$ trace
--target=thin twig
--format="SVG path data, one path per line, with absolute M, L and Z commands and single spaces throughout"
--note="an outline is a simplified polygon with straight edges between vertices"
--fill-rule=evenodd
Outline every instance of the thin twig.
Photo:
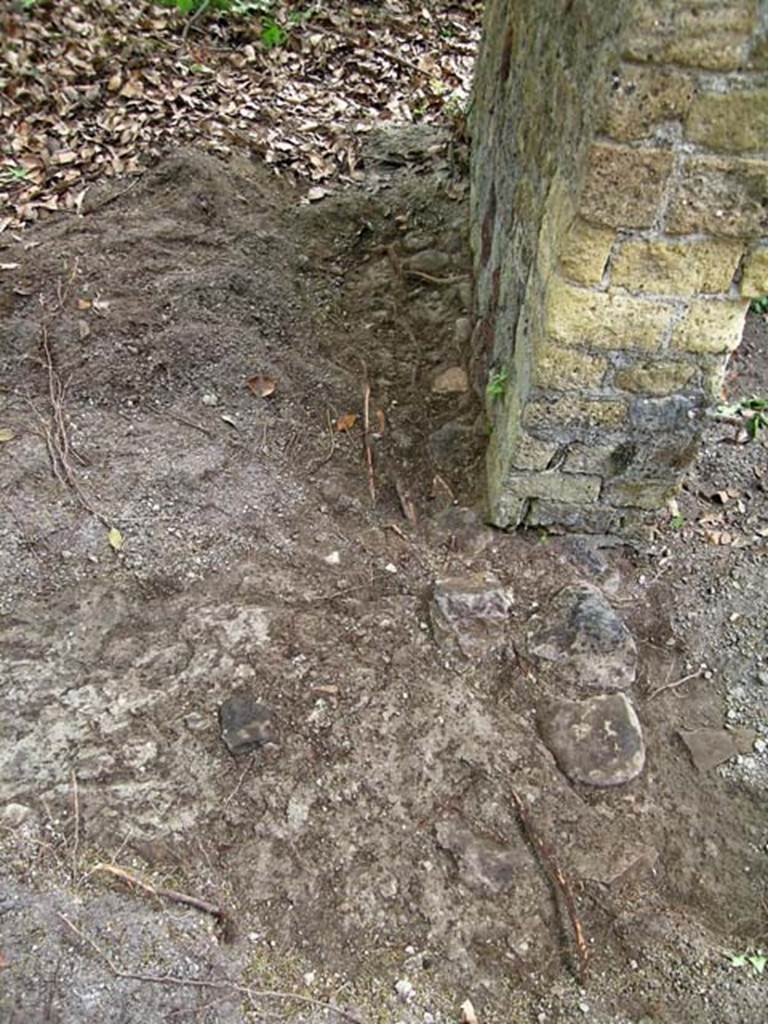
M 72 853 L 72 880 L 76 881 L 78 870 L 79 841 L 80 831 L 80 813 L 78 787 L 77 778 L 74 769 L 71 770 L 71 776 L 73 791 L 74 833 Z
M 227 805 L 236 796 L 242 785 L 249 770 L 252 769 L 254 764 L 256 755 L 253 755 L 243 769 L 237 783 L 231 793 L 226 797 L 222 803 L 222 807 Z
M 434 284 L 441 285 L 455 284 L 467 280 L 468 275 L 464 274 L 442 278 L 420 271 L 407 268 L 403 271 L 405 275 L 418 278 Z
M 83 211 L 84 216 L 98 211 L 130 192 L 143 178 L 143 173 L 134 178 L 134 179 L 127 187 L 109 195 L 102 200 L 90 206 Z
M 366 375 L 366 379 L 364 383 L 363 396 L 364 422 L 364 447 L 367 466 L 368 488 L 372 503 L 376 504 L 376 491 L 373 456 L 370 434 L 370 403 L 371 389 Z
M 226 911 L 220 907 L 198 897 L 179 892 L 180 891 L 158 887 L 145 881 L 126 869 L 116 865 L 104 863 L 99 863 L 93 868 L 91 873 L 100 872 L 107 873 L 154 896 L 160 897 L 198 909 L 211 915 L 224 926 L 226 930 L 230 923 Z
M 325 456 L 312 460 L 307 467 L 307 472 L 311 473 L 315 471 L 321 466 L 330 461 L 334 454 L 336 443 L 336 439 L 332 421 L 330 411 L 326 410 L 327 421 L 329 433 L 329 449 Z
M 246 996 L 255 1008 L 256 1001 L 260 999 L 272 999 L 299 1002 L 329 1011 L 354 1024 L 363 1024 L 361 1018 L 333 1004 L 311 997 L 282 991 L 257 989 L 224 979 L 219 981 L 183 978 L 172 975 L 154 975 L 122 970 L 96 942 L 87 935 L 62 913 L 56 913 L 68 928 L 92 949 L 116 978 L 172 986 L 201 988 L 214 990 L 235 992 Z
M 510 794 L 515 805 L 522 827 L 531 844 L 535 849 L 547 872 L 562 895 L 570 921 L 578 956 L 578 982 L 583 985 L 586 980 L 589 957 L 589 950 L 577 909 L 572 889 L 555 856 L 533 826 L 526 805 L 514 789 L 510 788 Z
M 704 670 L 700 669 L 671 682 L 667 682 L 653 690 L 648 695 L 648 699 L 652 699 L 664 692 L 678 687 L 700 676 Z
M 202 16 L 208 9 L 210 5 L 210 0 L 202 0 L 201 4 L 187 20 L 184 27 L 181 38 L 181 43 L 183 47 L 186 43 L 189 32 L 193 26 Z
M 404 518 L 413 526 L 417 526 L 418 520 L 416 510 L 408 490 L 402 482 L 399 477 L 395 476 L 394 479 L 395 487 Z

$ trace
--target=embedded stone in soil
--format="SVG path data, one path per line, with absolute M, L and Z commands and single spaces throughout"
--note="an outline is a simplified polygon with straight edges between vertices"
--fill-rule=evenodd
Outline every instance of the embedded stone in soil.
M 235 695 L 224 701 L 219 710 L 219 718 L 221 730 L 221 737 L 231 754 L 236 755 L 250 752 L 269 743 L 275 743 L 277 738 L 273 722 L 273 713 L 270 707 L 246 695 Z
M 751 750 L 757 735 L 753 729 L 739 728 L 731 730 L 706 728 L 687 731 L 681 729 L 678 734 L 688 750 L 694 765 L 701 772 L 722 764 L 738 754 L 746 754 Z
M 634 638 L 623 621 L 614 611 L 597 588 L 585 583 L 564 588 L 555 597 L 548 609 L 545 621 L 532 638 L 529 651 L 538 658 L 557 665 L 558 673 L 565 682 L 603 691 L 627 689 L 635 681 L 637 667 L 637 648 Z
M 443 647 L 456 648 L 468 658 L 482 657 L 503 642 L 505 629 L 513 602 L 512 592 L 509 588 L 501 586 L 496 579 L 475 575 L 462 578 L 451 578 L 439 580 L 435 582 L 430 609 L 430 614 L 435 638 Z
M 604 694 L 579 701 L 557 701 L 540 714 L 540 730 L 545 743 L 553 754 L 561 770 L 573 781 L 603 787 L 621 785 L 637 777 L 642 771 L 645 761 L 645 746 L 641 726 L 633 706 L 624 694 Z

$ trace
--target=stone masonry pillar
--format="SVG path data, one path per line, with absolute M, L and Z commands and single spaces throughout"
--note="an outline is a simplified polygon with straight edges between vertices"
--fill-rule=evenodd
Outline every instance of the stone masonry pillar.
M 705 411 L 720 395 L 727 359 L 739 343 L 749 299 L 768 292 L 768 3 L 752 0 L 488 0 L 473 106 L 472 230 L 477 316 L 472 355 L 473 380 L 484 391 L 489 421 L 488 482 L 491 521 L 503 527 L 524 523 L 603 531 L 626 529 L 643 511 L 660 507 L 675 491 L 695 454 Z

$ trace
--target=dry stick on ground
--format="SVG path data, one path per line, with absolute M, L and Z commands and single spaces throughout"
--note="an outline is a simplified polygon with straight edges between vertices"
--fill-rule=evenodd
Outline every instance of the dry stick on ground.
M 394 476 L 395 487 L 404 518 L 413 526 L 417 526 L 418 519 L 415 507 L 408 490 L 398 476 Z
M 373 456 L 370 433 L 370 404 L 371 390 L 370 385 L 367 379 L 367 370 L 366 368 L 363 396 L 364 429 L 363 433 L 365 454 L 367 467 L 368 483 L 368 488 L 372 503 L 376 504 L 376 491 Z
M 416 270 L 405 269 L 404 274 L 411 277 L 415 277 L 437 285 L 444 285 L 455 284 L 467 280 L 468 275 L 464 274 L 451 276 L 443 278 L 434 276 L 430 274 Z
M 105 525 L 109 525 L 108 519 L 94 508 L 83 491 L 76 477 L 70 458 L 72 452 L 64 412 L 64 400 L 66 388 L 58 371 L 48 329 L 49 322 L 54 315 L 64 309 L 71 286 L 77 274 L 78 265 L 75 259 L 72 270 L 66 282 L 59 280 L 56 286 L 56 304 L 52 311 L 47 312 L 41 297 L 42 312 L 40 334 L 40 344 L 48 381 L 48 398 L 50 406 L 50 418 L 48 422 L 34 410 L 43 423 L 45 438 L 53 473 L 58 481 L 73 491 L 83 508 Z
M 215 905 L 198 897 L 189 895 L 175 890 L 158 887 L 141 879 L 130 871 L 117 865 L 99 863 L 92 869 L 91 873 L 102 872 L 109 874 L 152 895 L 165 898 L 175 902 L 193 907 L 211 915 L 221 924 L 226 932 L 231 929 L 231 923 L 227 914 L 222 908 Z
M 310 997 L 283 991 L 271 990 L 261 990 L 226 980 L 217 981 L 181 978 L 173 975 L 154 975 L 121 970 L 105 951 L 63 914 L 56 913 L 66 926 L 93 950 L 116 978 L 170 986 L 200 988 L 234 992 L 248 997 L 255 1011 L 257 1001 L 261 999 L 271 999 L 296 1002 L 314 1006 L 329 1011 L 354 1024 L 364 1024 L 359 1017 L 331 1003 Z
M 74 882 L 77 878 L 80 829 L 80 813 L 78 787 L 76 775 L 74 769 L 71 772 L 73 792 L 74 832 L 72 855 L 72 878 Z
M 648 695 L 648 699 L 653 699 L 665 691 L 676 688 L 692 680 L 701 676 L 703 670 L 699 669 L 680 678 L 674 681 L 665 683 L 653 690 Z
M 589 950 L 577 909 L 572 889 L 554 854 L 535 829 L 533 825 L 524 802 L 514 789 L 510 788 L 510 793 L 524 831 L 564 901 L 573 932 L 578 958 L 578 982 L 583 985 L 586 980 L 589 957 Z
M 329 433 L 329 449 L 325 456 L 312 460 L 307 467 L 307 473 L 315 472 L 319 467 L 329 462 L 333 456 L 335 451 L 336 441 L 330 410 L 326 410 L 327 421 Z

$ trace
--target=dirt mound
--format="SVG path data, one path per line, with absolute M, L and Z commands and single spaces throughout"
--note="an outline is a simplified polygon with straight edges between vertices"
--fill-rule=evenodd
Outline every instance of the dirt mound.
M 42 225 L 2 256 L 20 267 L 1 276 L 1 426 L 14 434 L 0 449 L 1 682 L 4 710 L 0 751 L 2 1011 L 8 1020 L 261 1020 L 274 1011 L 317 1022 L 348 1016 L 361 1021 L 454 1022 L 468 996 L 483 1021 L 760 1021 L 764 1005 L 758 976 L 732 967 L 724 954 L 760 946 L 766 817 L 758 788 L 695 769 L 676 732 L 721 724 L 722 681 L 658 689 L 703 659 L 703 646 L 677 631 L 672 604 L 693 557 L 677 535 L 642 553 L 606 539 L 501 535 L 484 526 L 480 512 L 484 418 L 463 374 L 470 321 L 464 183 L 438 135 L 373 142 L 369 187 L 309 207 L 256 166 L 181 151 L 122 194 L 105 193 L 86 215 Z M 585 581 L 597 586 L 632 632 L 640 657 L 633 695 L 646 746 L 646 767 L 635 782 L 603 789 L 568 782 L 540 735 L 538 712 L 568 698 L 555 665 L 538 660 L 528 641 L 556 611 L 555 593 Z M 218 709 L 234 696 L 260 702 L 260 740 L 235 758 L 221 740 Z M 563 902 L 572 896 L 592 963 L 586 991 L 572 979 L 581 959 Z M 443 579 L 441 613 L 473 646 L 435 628 L 435 585 Z M 691 601 L 700 610 L 712 570 L 707 548 Z M 123 869 L 167 895 L 127 887 L 104 864 Z M 758 551 L 744 547 L 742 569 L 757 565 Z

